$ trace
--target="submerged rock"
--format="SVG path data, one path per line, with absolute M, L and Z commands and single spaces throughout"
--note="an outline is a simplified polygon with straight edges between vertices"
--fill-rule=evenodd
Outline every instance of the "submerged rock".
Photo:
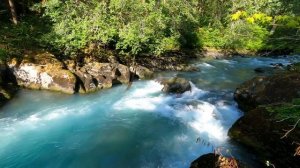
M 215 154 L 210 153 L 212 154 L 207 154 L 200 157 L 191 163 L 191 164 L 190 168 L 243 168 L 244 166 L 239 163 L 236 159 L 222 156 Z
M 173 77 L 175 78 L 168 79 L 164 79 L 159 82 L 164 86 L 162 89 L 163 92 L 170 93 L 179 93 L 179 94 L 183 93 L 187 91 L 191 91 L 191 86 L 189 81 L 183 78 Z
M 47 52 L 41 53 L 30 53 L 29 55 L 25 55 L 24 59 L 20 61 L 16 59 L 11 60 L 8 64 L 11 71 L 15 77 L 18 85 L 26 88 L 35 89 L 42 89 L 54 91 L 59 91 L 65 93 L 72 94 L 75 92 L 76 78 L 69 70 L 65 69 L 63 65 L 60 61 L 55 58 L 55 56 Z
M 264 73 L 266 71 L 262 68 L 256 68 L 253 70 L 257 73 Z

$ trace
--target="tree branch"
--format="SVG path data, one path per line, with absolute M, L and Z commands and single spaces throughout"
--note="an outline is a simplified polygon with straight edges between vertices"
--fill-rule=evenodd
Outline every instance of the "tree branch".
M 294 125 L 293 125 L 292 129 L 288 130 L 287 131 L 281 138 L 282 139 L 287 137 L 297 126 L 300 121 L 300 117 Z

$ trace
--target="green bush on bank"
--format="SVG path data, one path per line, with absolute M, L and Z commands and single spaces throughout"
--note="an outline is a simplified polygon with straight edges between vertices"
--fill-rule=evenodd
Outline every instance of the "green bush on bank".
M 45 36 L 45 40 L 54 46 L 63 50 L 67 53 L 72 53 L 84 48 L 90 43 L 94 43 L 119 50 L 119 53 L 136 55 L 144 52 L 158 55 L 164 52 L 194 45 L 193 34 L 193 29 L 197 27 L 196 13 L 193 1 L 187 1 L 175 0 L 165 3 L 152 0 L 147 1 L 123 0 L 100 1 L 96 0 L 86 1 L 78 1 L 68 0 L 64 1 L 56 0 L 49 0 L 44 4 L 45 16 L 49 17 L 53 24 L 53 32 Z
M 258 51 L 266 47 L 266 41 L 268 37 L 269 33 L 266 29 L 261 27 L 257 25 L 254 25 L 242 22 L 238 22 L 238 23 L 233 24 L 229 27 L 219 28 L 214 28 L 204 27 L 200 29 L 198 33 L 199 39 L 200 39 L 203 46 L 207 47 L 223 49 L 237 50 L 241 50 Z
M 258 52 L 268 50 L 285 50 L 300 53 L 300 19 L 299 15 L 300 3 L 296 0 L 287 1 L 277 0 L 259 0 L 254 3 L 250 0 L 240 1 L 225 1 L 221 3 L 217 0 L 206 1 L 190 0 L 166 0 L 162 1 L 154 0 L 144 0 L 140 1 L 130 0 L 57 0 L 37 1 L 25 0 L 29 3 L 16 2 L 17 6 L 22 5 L 24 9 L 31 9 L 36 11 L 31 13 L 19 11 L 19 24 L 16 26 L 1 24 L 0 36 L 14 37 L 2 42 L 0 38 L 0 44 L 7 44 L 15 47 L 31 49 L 31 46 L 41 47 L 65 53 L 65 55 L 74 55 L 96 45 L 95 50 L 108 48 L 126 55 L 141 55 L 145 53 L 155 55 L 160 55 L 169 51 L 185 49 L 201 49 L 205 47 L 229 50 Z M 40 15 L 45 16 L 40 19 Z

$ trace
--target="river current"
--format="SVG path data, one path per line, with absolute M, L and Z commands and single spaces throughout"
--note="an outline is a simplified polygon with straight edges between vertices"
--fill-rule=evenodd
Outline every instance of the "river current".
M 237 57 L 230 59 L 208 60 L 194 61 L 194 65 L 202 70 L 195 72 L 168 72 L 158 73 L 156 78 L 161 78 L 178 76 L 191 80 L 192 90 L 181 95 L 168 95 L 161 92 L 162 86 L 154 80 L 142 80 L 134 82 L 128 91 L 124 85 L 117 86 L 110 89 L 87 95 L 67 95 L 44 91 L 21 90 L 16 97 L 0 110 L 0 167 L 7 168 L 39 168 L 43 167 L 48 168 L 92 168 L 96 167 L 111 168 L 126 167 L 131 168 L 140 167 L 151 168 L 164 167 L 180 168 L 189 167 L 190 163 L 201 155 L 212 152 L 216 149 L 222 149 L 223 155 L 232 155 L 243 160 L 250 159 L 247 151 L 232 143 L 227 135 L 229 129 L 235 121 L 243 115 L 233 99 L 233 92 L 239 84 L 257 75 L 253 70 L 258 67 L 271 68 L 271 63 L 281 63 L 286 65 L 296 61 L 300 57 L 261 58 L 257 57 Z

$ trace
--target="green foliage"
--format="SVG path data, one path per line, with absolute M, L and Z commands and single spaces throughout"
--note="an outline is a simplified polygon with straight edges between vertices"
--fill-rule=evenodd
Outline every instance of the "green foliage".
M 5 60 L 7 57 L 8 53 L 5 49 L 1 49 L 0 47 L 0 60 Z
M 300 51 L 299 42 L 300 44 L 300 36 L 299 32 L 300 28 L 300 21 L 299 16 L 294 15 L 289 12 L 289 13 L 278 15 L 268 15 L 276 12 L 272 10 L 279 9 L 283 9 L 281 5 L 284 5 L 277 0 L 267 1 L 262 0 L 258 1 L 249 8 L 245 9 L 233 5 L 232 8 L 240 9 L 229 15 L 227 22 L 223 23 L 223 26 L 214 26 L 204 27 L 199 30 L 198 35 L 204 47 L 209 47 L 236 50 L 247 50 L 255 52 L 265 50 L 280 50 L 293 51 L 296 53 Z M 268 4 L 273 4 L 274 6 L 269 7 L 265 6 Z M 269 10 L 265 10 L 266 7 Z M 279 5 L 279 6 L 274 5 L 275 4 Z
M 198 32 L 198 37 L 201 41 L 201 44 L 206 47 L 217 48 L 225 48 L 226 44 L 226 40 L 224 36 L 224 28 L 220 28 L 202 27 L 204 28 L 200 28 Z
M 211 20 L 207 26 L 201 27 L 198 32 L 199 39 L 204 47 L 228 49 L 233 50 L 245 50 L 257 52 L 257 51 L 270 50 L 277 50 L 292 51 L 295 53 L 300 53 L 300 33 L 299 35 L 300 27 L 300 21 L 299 16 L 300 2 L 293 0 L 284 1 L 280 0 L 262 0 L 250 1 L 239 0 L 232 2 L 224 2 L 223 6 L 228 8 L 227 12 L 220 9 L 221 13 L 213 13 L 211 15 L 206 14 L 204 17 L 209 17 L 215 18 L 221 15 L 226 20 Z M 215 6 L 214 1 L 208 3 Z M 215 7 L 209 7 L 212 9 Z M 210 16 L 215 15 L 214 17 Z
M 7 23 L 1 24 L 0 35 L 0 44 L 7 44 L 12 48 L 29 48 L 40 47 L 49 48 L 63 52 L 67 55 L 76 54 L 83 51 L 89 46 L 98 46 L 94 49 L 105 48 L 113 49 L 124 55 L 138 55 L 143 53 L 159 55 L 169 51 L 207 47 L 221 49 L 244 50 L 256 52 L 267 50 L 285 50 L 300 53 L 300 0 L 237 0 L 233 1 L 221 0 L 200 1 L 196 0 L 171 0 L 167 1 L 147 0 L 138 1 L 134 0 L 51 0 L 44 1 L 32 0 L 23 0 L 15 2 L 23 11 L 17 11 L 22 15 L 30 13 L 28 9 L 34 10 L 36 14 L 25 19 L 20 16 L 20 24 L 15 27 Z M 43 18 L 35 16 L 43 14 Z
M 0 29 L 0 49 L 3 51 L 0 53 L 6 52 L 6 55 L 12 55 L 16 56 L 21 54 L 24 50 L 33 50 L 37 48 L 43 47 L 47 47 L 47 45 L 42 42 L 41 37 L 46 33 L 49 31 L 49 25 L 48 25 L 46 20 L 44 20 L 37 16 L 30 16 L 32 17 L 23 18 L 20 23 L 16 26 L 7 21 L 0 21 L 1 28 Z
M 267 39 L 269 32 L 264 28 L 260 26 L 255 24 L 252 24 L 242 21 L 231 25 L 231 27 L 226 29 L 226 33 L 225 37 L 226 41 L 225 48 L 236 49 L 245 49 L 253 51 L 258 51 L 264 47 L 266 39 Z
M 201 28 L 199 31 L 199 39 L 201 39 L 203 46 L 210 47 L 225 49 L 229 49 L 238 50 L 244 49 L 252 51 L 257 51 L 265 47 L 265 42 L 269 34 L 269 32 L 264 28 L 254 24 L 251 24 L 247 22 L 243 21 L 238 21 L 240 22 L 236 22 L 229 27 L 223 28 Z
M 159 3 L 155 0 L 151 0 L 143 2 L 131 0 L 122 0 L 100 1 L 96 0 L 86 1 L 78 1 L 68 0 L 64 1 L 56 0 L 48 0 L 45 5 L 45 15 L 49 17 L 53 23 L 53 29 L 52 33 L 45 37 L 46 41 L 58 48 L 63 49 L 67 53 L 75 52 L 82 49 L 91 43 L 96 43 L 104 46 L 113 47 L 124 54 L 131 54 L 136 55 L 143 52 L 151 53 L 158 55 L 164 52 L 177 49 L 181 47 L 194 47 L 198 39 L 194 38 L 195 34 L 193 29 L 197 28 L 197 22 L 196 15 L 197 11 L 193 10 L 194 6 L 194 2 L 183 2 L 179 0 L 175 0 L 165 3 Z

